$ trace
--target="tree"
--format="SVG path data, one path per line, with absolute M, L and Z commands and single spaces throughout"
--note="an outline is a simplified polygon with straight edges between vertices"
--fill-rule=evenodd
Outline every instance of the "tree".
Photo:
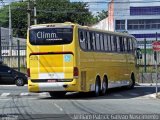
M 98 22 L 108 17 L 108 11 L 102 10 L 102 11 L 97 13 L 96 18 L 97 22 Z
M 67 21 L 85 25 L 89 25 L 95 22 L 95 19 L 91 12 L 90 13 L 86 3 L 80 2 L 71 2 L 68 0 L 38 0 L 36 1 L 37 7 L 37 20 L 38 24 L 47 23 L 61 22 L 65 22 Z M 12 21 L 13 35 L 16 36 L 18 35 L 20 37 L 26 37 L 27 25 L 27 3 L 26 1 L 24 2 L 15 2 L 10 4 L 12 13 Z M 7 27 L 8 27 L 8 5 L 1 8 L 0 9 L 1 13 L 0 14 L 0 26 Z M 33 4 L 31 1 L 31 24 L 33 24 Z
M 13 36 L 25 37 L 26 36 L 27 26 L 27 3 L 25 2 L 14 2 L 10 4 L 11 8 L 11 13 L 12 19 L 11 17 L 12 22 L 13 34 Z M 0 17 L 1 18 L 0 21 L 0 26 L 4 27 L 8 27 L 9 25 L 9 19 L 8 15 L 9 13 L 8 14 L 9 10 L 9 5 L 8 5 L 4 6 L 4 7 L 0 9 L 1 10 Z

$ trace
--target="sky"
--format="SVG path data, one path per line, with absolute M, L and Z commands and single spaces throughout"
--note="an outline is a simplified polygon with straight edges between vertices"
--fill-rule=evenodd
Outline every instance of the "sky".
M 100 11 L 105 10 L 105 12 L 108 8 L 108 4 L 106 4 L 112 0 L 69 0 L 72 2 L 80 2 L 78 1 L 83 2 L 88 2 L 89 8 L 90 11 L 95 14 L 98 12 L 102 12 Z M 158 0 L 129 0 L 134 3 L 131 3 L 135 5 L 137 4 L 134 2 L 140 1 L 141 2 L 145 1 L 143 2 L 149 1 L 160 1 Z M 21 1 L 19 0 L 3 0 L 5 4 L 16 1 Z M 114 0 L 120 2 L 123 0 Z M 0 3 L 0 8 L 2 5 L 0 1 Z M 157 3 L 153 2 L 152 5 L 154 4 L 157 5 L 155 4 Z M 150 4 L 151 6 L 151 3 L 148 3 L 148 6 Z
M 83 2 L 90 2 L 88 3 L 89 7 L 89 10 L 94 13 L 99 12 L 103 10 L 107 10 L 107 3 L 103 3 L 106 2 L 111 1 L 109 0 L 69 0 L 72 2 L 80 2 L 78 1 Z M 3 0 L 5 4 L 16 1 L 21 1 L 19 0 Z M 0 6 L 2 6 L 1 2 L 0 1 Z M 97 2 L 103 2 L 101 3 L 95 3 Z
M 69 0 L 72 2 L 79 2 L 77 1 L 84 2 L 88 2 L 89 8 L 89 10 L 93 12 L 93 13 L 100 12 L 100 11 L 105 10 L 106 11 L 108 7 L 107 2 L 111 1 L 109 0 Z M 99 3 L 98 4 L 98 2 L 99 2 Z

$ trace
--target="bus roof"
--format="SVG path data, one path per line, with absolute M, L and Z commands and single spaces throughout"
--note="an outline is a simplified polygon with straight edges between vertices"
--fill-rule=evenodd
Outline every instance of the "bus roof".
M 40 28 L 53 27 L 58 26 L 73 27 L 74 26 L 82 29 L 89 30 L 93 31 L 106 33 L 116 35 L 129 37 L 136 38 L 134 36 L 127 33 L 116 32 L 104 30 L 99 29 L 90 27 L 88 26 L 83 26 L 75 23 L 69 22 L 66 22 L 62 23 L 55 23 L 41 24 L 34 25 L 30 26 L 29 30 L 30 29 L 35 29 Z

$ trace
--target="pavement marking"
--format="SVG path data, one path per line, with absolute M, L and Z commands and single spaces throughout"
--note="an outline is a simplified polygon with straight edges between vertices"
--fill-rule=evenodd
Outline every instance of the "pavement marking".
M 30 94 L 28 93 L 20 93 L 20 96 L 28 96 Z
M 113 94 L 113 96 L 118 97 L 123 97 L 123 95 L 119 94 Z
M 2 92 L 1 97 L 5 97 L 10 95 L 10 93 L 3 93 Z
M 39 93 L 39 96 L 46 96 L 50 95 L 46 92 L 42 93 Z
M 5 99 L 0 99 L 0 101 L 4 101 L 11 100 L 7 98 Z
M 54 104 L 60 111 L 64 111 L 63 110 L 60 106 L 55 103 Z

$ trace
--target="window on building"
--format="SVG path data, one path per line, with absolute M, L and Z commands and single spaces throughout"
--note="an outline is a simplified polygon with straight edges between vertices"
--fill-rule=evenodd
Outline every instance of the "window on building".
M 130 14 L 131 16 L 138 15 L 160 15 L 160 6 L 147 6 L 145 7 L 130 7 Z
M 139 20 L 128 20 L 127 25 L 127 29 L 130 30 L 147 30 L 156 29 L 160 29 L 160 19 L 142 19 L 144 20 L 141 19 Z
M 116 23 L 116 30 L 125 30 L 125 20 L 117 20 L 115 21 Z

